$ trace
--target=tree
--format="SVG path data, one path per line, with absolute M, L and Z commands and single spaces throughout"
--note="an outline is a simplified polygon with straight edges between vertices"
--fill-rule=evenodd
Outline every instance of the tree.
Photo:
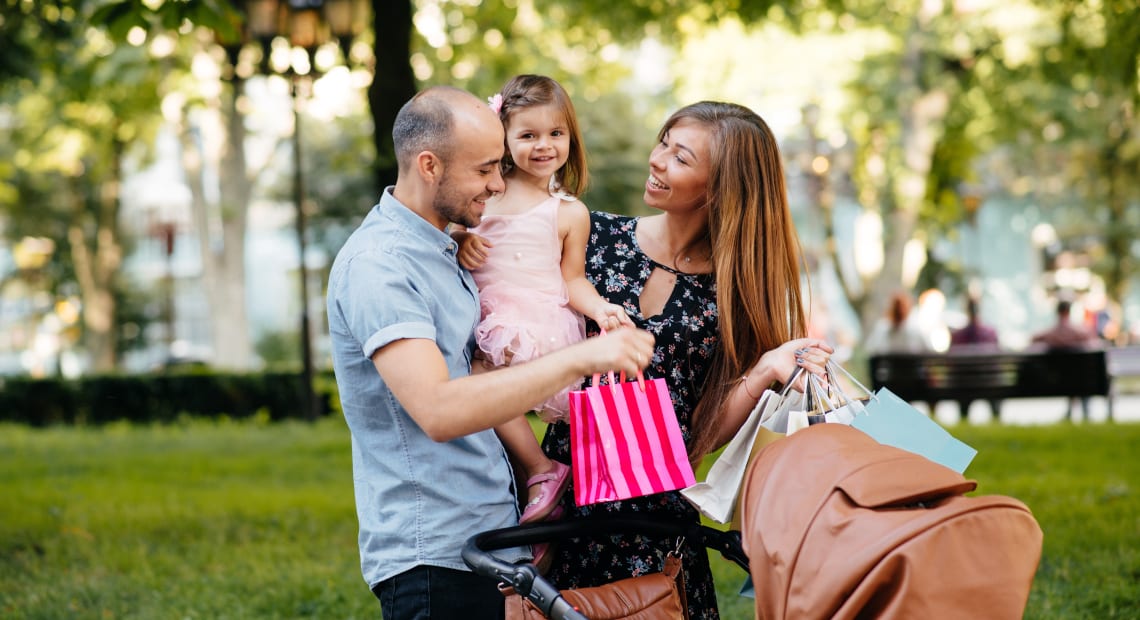
M 0 83 L 7 116 L 13 121 L 6 129 L 10 142 L 19 145 L 3 182 L 7 189 L 0 194 L 0 205 L 8 218 L 10 235 L 37 235 L 57 240 L 66 253 L 81 296 L 84 343 L 96 371 L 110 371 L 117 365 L 117 301 L 127 284 L 118 276 L 125 245 L 119 222 L 124 157 L 152 135 L 157 122 L 157 85 L 161 77 L 160 68 L 150 63 L 144 51 L 131 46 L 114 46 L 98 29 L 85 26 L 91 4 L 83 2 L 40 3 L 18 3 L 12 16 L 21 29 L 16 33 L 4 32 L 17 51 L 16 59 L 33 55 L 39 62 L 8 65 Z
M 250 165 L 246 155 L 247 132 L 245 115 L 239 108 L 246 79 L 242 73 L 224 65 L 237 62 L 237 54 L 218 59 L 219 74 L 199 79 L 189 72 L 192 57 L 222 51 L 215 41 L 237 42 L 242 18 L 228 3 L 217 0 L 197 0 L 190 2 L 165 2 L 153 7 L 132 2 L 104 3 L 94 17 L 119 41 L 125 41 L 133 30 L 146 32 L 152 41 L 182 30 L 190 35 L 177 38 L 179 44 L 162 63 L 169 71 L 164 94 L 178 93 L 181 104 L 177 126 L 182 147 L 186 182 L 192 194 L 192 215 L 203 266 L 202 281 L 210 308 L 227 308 L 226 313 L 211 313 L 212 363 L 220 368 L 247 369 L 253 364 L 253 349 L 245 303 L 246 289 L 245 253 L 249 205 L 256 180 L 272 162 L 268 159 Z M 217 187 L 208 186 L 209 171 L 217 171 Z M 229 70 L 228 80 L 223 80 L 223 70 Z
M 192 213 L 203 269 L 202 280 L 210 308 L 226 308 L 226 313 L 211 313 L 212 364 L 221 368 L 244 370 L 251 367 L 253 351 L 246 306 L 246 276 L 245 261 L 249 206 L 253 193 L 254 181 L 271 162 L 267 159 L 257 166 L 250 166 L 246 154 L 247 131 L 244 114 L 237 109 L 245 80 L 236 76 L 213 96 L 191 98 L 181 111 L 178 128 L 183 155 L 182 160 L 192 198 Z M 217 171 L 217 188 L 207 185 L 208 171 Z M 216 140 L 203 140 L 203 134 L 215 129 Z M 216 202 L 210 199 L 209 195 L 217 195 Z
M 396 179 L 396 162 L 391 138 L 393 125 L 400 107 L 416 93 L 416 85 L 409 59 L 412 53 L 413 13 L 414 9 L 412 0 L 372 0 L 372 24 L 375 35 L 374 44 L 375 67 L 374 76 L 368 90 L 373 122 L 373 140 L 376 156 L 376 185 L 378 190 L 394 184 Z
M 1105 280 L 1109 298 L 1120 304 L 1127 296 L 1130 282 L 1140 270 L 1134 239 L 1140 238 L 1140 129 L 1137 117 L 1140 98 L 1140 5 L 1122 0 L 1111 0 L 1093 5 L 1072 1 L 1059 3 L 1054 9 L 1062 33 L 1057 45 L 1041 50 L 1041 74 L 1048 87 L 1042 93 L 1046 99 L 1042 114 L 1035 115 L 1032 127 L 1052 149 L 1064 152 L 1063 169 L 1049 171 L 1062 176 L 1077 198 L 1075 222 L 1069 234 L 1104 239 L 1093 246 L 1094 270 Z

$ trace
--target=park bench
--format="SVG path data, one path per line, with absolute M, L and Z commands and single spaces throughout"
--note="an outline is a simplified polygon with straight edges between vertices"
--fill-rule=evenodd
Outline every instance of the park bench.
M 972 402 L 976 400 L 990 401 L 995 419 L 1000 420 L 1001 400 L 1013 398 L 1048 397 L 1086 398 L 1099 395 L 1108 398 L 1110 420 L 1113 412 L 1106 350 L 1060 350 L 1013 352 L 989 349 L 942 353 L 893 353 L 873 355 L 869 360 L 873 389 L 886 387 L 906 401 L 926 403 L 932 413 L 940 400 L 958 402 L 960 416 L 964 419 Z M 1137 361 L 1130 357 L 1127 361 L 1133 364 Z
M 1109 405 L 1109 414 L 1111 418 L 1113 406 L 1116 397 L 1121 391 L 1121 386 L 1128 381 L 1121 381 L 1140 378 L 1140 346 L 1135 346 L 1117 347 L 1111 348 L 1106 351 L 1107 357 L 1107 370 L 1110 382 Z

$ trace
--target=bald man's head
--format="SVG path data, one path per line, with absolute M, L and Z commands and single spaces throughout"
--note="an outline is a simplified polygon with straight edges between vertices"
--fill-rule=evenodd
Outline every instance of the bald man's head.
M 445 162 L 450 160 L 455 144 L 456 127 L 460 124 L 469 124 L 476 128 L 489 124 L 489 129 L 501 128 L 500 121 L 487 105 L 468 92 L 451 86 L 436 86 L 421 91 L 403 106 L 396 117 L 393 129 L 393 142 L 400 171 L 412 168 L 416 155 L 428 150 Z
M 396 118 L 393 134 L 400 172 L 392 195 L 400 202 L 443 231 L 449 222 L 471 227 L 479 225 L 487 199 L 506 188 L 499 170 L 505 149 L 504 129 L 498 115 L 474 95 L 453 87 L 433 87 L 419 93 L 403 106 Z

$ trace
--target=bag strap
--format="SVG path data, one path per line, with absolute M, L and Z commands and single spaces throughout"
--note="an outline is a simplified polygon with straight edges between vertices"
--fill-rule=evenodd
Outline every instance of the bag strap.
M 688 607 L 686 583 L 682 560 L 683 557 L 682 550 L 685 540 L 685 536 L 678 536 L 677 543 L 675 549 L 667 554 L 665 560 L 662 573 L 673 579 L 676 586 L 682 610 L 684 610 L 687 618 Z

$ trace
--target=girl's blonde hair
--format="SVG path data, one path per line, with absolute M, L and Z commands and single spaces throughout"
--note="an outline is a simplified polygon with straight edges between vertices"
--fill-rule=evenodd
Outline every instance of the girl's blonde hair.
M 563 191 L 574 196 L 580 196 L 585 190 L 588 184 L 587 155 L 572 101 L 563 87 L 551 77 L 531 74 L 524 74 L 513 77 L 500 91 L 501 99 L 501 106 L 498 112 L 504 127 L 508 126 L 511 115 L 516 111 L 538 105 L 556 105 L 562 114 L 570 136 L 570 146 L 567 161 L 555 174 L 555 180 Z M 514 167 L 508 148 L 501 163 L 501 171 L 505 175 Z
M 787 199 L 784 172 L 778 144 L 768 125 L 753 111 L 737 104 L 704 101 L 681 108 L 665 122 L 658 139 L 684 118 L 709 128 L 710 160 L 707 184 L 708 236 L 716 285 L 719 346 L 706 378 L 706 387 L 691 419 L 689 457 L 695 462 L 714 449 L 725 403 L 740 379 L 764 353 L 808 332 L 800 281 L 801 251 Z

